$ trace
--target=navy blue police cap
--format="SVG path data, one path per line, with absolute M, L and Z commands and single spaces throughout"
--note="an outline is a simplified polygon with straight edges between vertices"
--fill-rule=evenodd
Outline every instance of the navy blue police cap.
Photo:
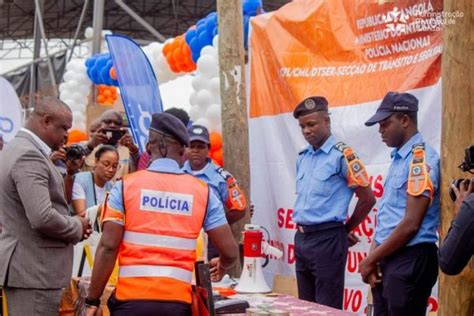
M 307 98 L 297 105 L 293 113 L 294 118 L 298 119 L 301 116 L 306 115 L 313 112 L 322 111 L 328 111 L 328 102 L 325 97 L 319 96 L 312 96 L 314 97 L 309 97 Z
M 376 113 L 364 124 L 367 126 L 371 126 L 382 121 L 386 119 L 396 112 L 418 112 L 418 99 L 413 95 L 408 93 L 388 92 L 384 98 L 381 104 L 376 111 Z
M 163 134 L 176 140 L 184 146 L 189 146 L 189 139 L 188 132 L 183 122 L 174 116 L 168 113 L 153 113 L 150 126 L 150 130 Z
M 189 139 L 190 142 L 195 141 L 199 141 L 203 142 L 207 144 L 210 144 L 210 138 L 209 133 L 207 128 L 201 125 L 193 125 L 188 129 Z

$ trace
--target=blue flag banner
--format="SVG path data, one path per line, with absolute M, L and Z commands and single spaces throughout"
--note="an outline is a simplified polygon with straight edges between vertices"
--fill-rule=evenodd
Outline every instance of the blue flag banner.
M 141 152 L 144 152 L 148 136 L 148 132 L 151 121 L 152 114 L 162 112 L 163 110 L 161 97 L 158 86 L 158 83 L 151 65 L 146 56 L 138 44 L 128 37 L 121 35 L 107 35 L 106 39 L 111 54 L 119 85 L 122 100 L 132 133 L 135 142 L 138 146 Z

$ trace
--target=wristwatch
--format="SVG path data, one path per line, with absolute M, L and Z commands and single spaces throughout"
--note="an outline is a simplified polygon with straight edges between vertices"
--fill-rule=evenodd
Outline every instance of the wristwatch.
M 96 299 L 92 299 L 86 298 L 85 301 L 86 307 L 99 307 L 101 302 L 100 298 Z

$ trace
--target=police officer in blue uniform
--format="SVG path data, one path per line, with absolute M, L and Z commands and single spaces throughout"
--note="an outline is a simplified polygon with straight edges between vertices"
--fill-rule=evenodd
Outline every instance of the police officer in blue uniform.
M 196 177 L 206 182 L 220 200 L 225 209 L 228 223 L 231 224 L 239 220 L 245 216 L 246 202 L 245 196 L 232 175 L 226 170 L 212 162 L 209 157 L 210 147 L 210 140 L 209 133 L 206 127 L 194 124 L 188 130 L 190 146 L 187 150 L 187 160 L 183 167 L 183 171 Z M 208 260 L 218 257 L 219 253 L 210 241 L 208 244 Z
M 354 245 L 358 240 L 351 232 L 365 217 L 375 203 L 368 176 L 362 163 L 349 146 L 337 141 L 331 133 L 327 99 L 317 96 L 308 98 L 296 106 L 293 115 L 298 120 L 303 136 L 310 145 L 300 152 L 297 160 L 296 187 L 296 200 L 294 208 L 293 221 L 297 223 L 295 238 L 296 273 L 299 298 L 336 308 L 342 309 L 343 301 L 345 266 L 349 244 Z M 358 198 L 357 204 L 351 217 L 347 220 L 349 203 L 355 193 Z
M 436 244 L 440 205 L 439 196 L 439 156 L 433 148 L 425 142 L 417 127 L 418 99 L 412 95 L 407 93 L 388 92 L 376 112 L 365 124 L 370 126 L 378 123 L 382 141 L 394 149 L 391 154 L 392 160 L 386 179 L 378 213 L 375 240 L 369 255 L 358 266 L 364 282 L 371 284 L 374 303 L 375 315 L 425 315 L 428 299 L 438 274 L 437 248 Z

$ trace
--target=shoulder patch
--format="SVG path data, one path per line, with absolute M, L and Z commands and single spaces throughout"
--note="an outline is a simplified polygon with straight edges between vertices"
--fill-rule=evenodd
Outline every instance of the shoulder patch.
M 413 145 L 412 150 L 412 159 L 410 165 L 408 178 L 408 182 L 407 193 L 413 196 L 418 196 L 422 195 L 425 191 L 429 191 L 431 199 L 434 193 L 434 188 L 430 176 L 429 172 L 430 168 L 426 162 L 426 158 L 425 147 L 423 143 Z
M 230 210 L 241 211 L 245 211 L 246 205 L 246 199 L 244 194 L 240 187 L 238 186 L 237 182 L 233 176 L 227 171 L 224 168 L 220 167 L 215 170 L 223 177 L 227 184 L 228 194 L 228 198 L 226 202 L 225 201 L 226 207 Z
M 345 161 L 347 165 L 347 172 L 346 177 L 350 188 L 362 187 L 366 187 L 370 185 L 369 177 L 364 165 L 360 160 L 358 156 L 354 153 L 351 147 L 342 142 L 338 142 L 338 143 L 334 145 L 334 148 L 342 153 Z

